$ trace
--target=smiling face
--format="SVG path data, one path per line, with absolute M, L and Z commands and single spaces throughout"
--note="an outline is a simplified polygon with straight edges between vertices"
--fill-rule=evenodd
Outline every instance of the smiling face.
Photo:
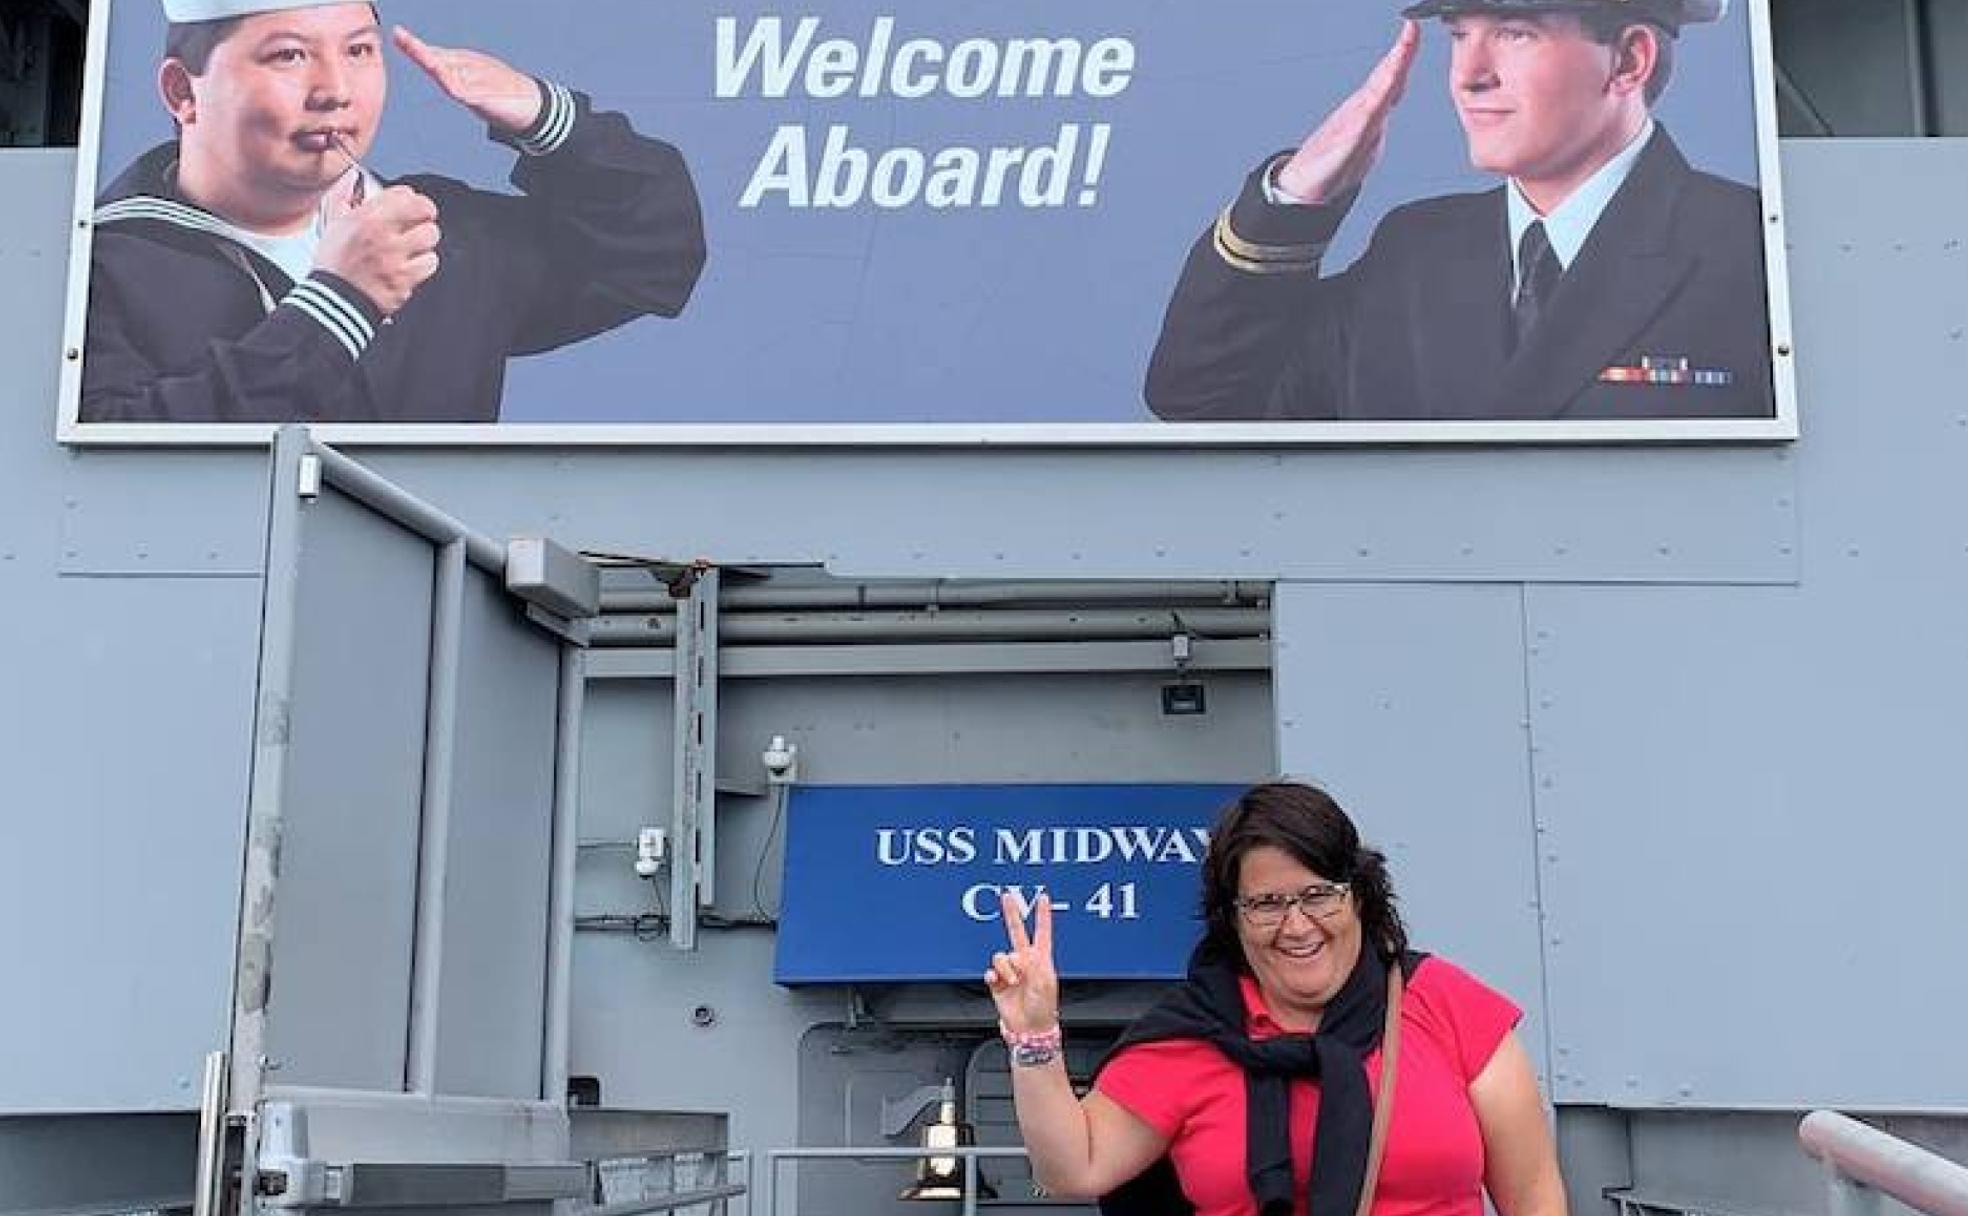
M 160 87 L 181 131 L 180 186 L 191 197 L 248 226 L 263 225 L 309 209 L 349 169 L 349 158 L 335 148 L 338 139 L 356 159 L 365 155 L 374 139 L 387 91 L 380 30 L 369 3 L 341 3 L 247 16 L 214 48 L 204 71 L 194 76 L 179 59 L 167 59 L 160 71 Z
M 1253 925 L 1248 916 L 1238 913 L 1237 932 L 1244 956 L 1274 1018 L 1288 1029 L 1309 1029 L 1349 976 L 1359 958 L 1364 936 L 1357 902 L 1349 892 L 1316 917 L 1305 911 L 1305 903 L 1288 910 L 1276 926 Z M 1240 901 L 1262 896 L 1293 896 L 1330 882 L 1284 850 L 1271 845 L 1257 845 L 1244 854 L 1238 871 L 1237 894 Z
M 1576 15 L 1561 13 L 1508 14 L 1473 12 L 1444 17 L 1452 44 L 1450 86 L 1473 166 L 1543 189 L 1526 192 L 1554 197 L 1553 206 L 1614 156 L 1639 132 L 1646 118 L 1645 83 L 1654 66 L 1655 35 L 1645 26 L 1630 27 L 1615 46 L 1594 40 Z

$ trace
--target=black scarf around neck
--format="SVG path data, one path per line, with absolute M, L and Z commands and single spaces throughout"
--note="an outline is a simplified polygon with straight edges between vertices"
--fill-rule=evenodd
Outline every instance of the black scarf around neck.
M 1381 1039 L 1386 1010 L 1386 964 L 1375 950 L 1365 949 L 1341 989 L 1324 1009 L 1317 1032 L 1253 1040 L 1247 1032 L 1238 961 L 1204 943 L 1191 955 L 1187 979 L 1124 1031 L 1108 1059 L 1131 1045 L 1179 1037 L 1209 1042 L 1245 1071 L 1247 1096 L 1246 1175 L 1260 1216 L 1289 1216 L 1295 1210 L 1289 1123 L 1289 1081 L 1296 1076 L 1320 1082 L 1319 1114 L 1313 1138 L 1308 1210 L 1321 1216 L 1349 1216 L 1356 1211 L 1364 1180 L 1374 1109 L 1363 1060 Z M 1194 1210 L 1182 1193 L 1167 1156 L 1099 1201 L 1103 1216 L 1189 1216 Z M 1410 976 L 1424 955 L 1410 951 L 1400 959 L 1404 976 Z

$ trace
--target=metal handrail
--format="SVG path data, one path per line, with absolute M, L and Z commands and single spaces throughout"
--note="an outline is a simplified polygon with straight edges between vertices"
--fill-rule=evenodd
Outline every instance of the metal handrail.
M 826 1147 L 769 1149 L 762 1156 L 765 1164 L 759 1216 L 777 1216 L 779 1165 L 788 1160 L 842 1161 L 866 1162 L 915 1160 L 926 1157 L 957 1158 L 963 1162 L 964 1193 L 959 1216 L 976 1216 L 978 1201 L 978 1160 L 990 1158 L 1024 1158 L 1028 1156 L 1024 1147 L 962 1145 L 933 1148 L 892 1146 L 877 1147 Z
M 684 1155 L 720 1156 L 725 1164 L 723 1182 L 645 1199 L 619 1201 L 615 1203 L 575 1207 L 574 1212 L 579 1216 L 640 1216 L 647 1213 L 671 1212 L 682 1208 L 711 1203 L 722 1204 L 720 1210 L 728 1210 L 727 1200 L 741 1199 L 750 1213 L 754 1205 L 756 1159 L 750 1149 L 677 1149 L 647 1154 L 646 1160 L 665 1158 L 673 1160 Z
M 728 1183 L 685 1192 L 678 1192 L 652 1199 L 629 1201 L 609 1206 L 584 1209 L 581 1216 L 644 1216 L 649 1213 L 668 1212 L 683 1208 L 746 1196 L 748 1192 L 746 1183 Z
M 1847 1116 L 1826 1109 L 1809 1113 L 1799 1125 L 1799 1140 L 1806 1153 L 1827 1165 L 1831 1216 L 1879 1216 L 1881 1193 L 1930 1216 L 1968 1216 L 1968 1168 Z
M 304 427 L 288 427 L 299 434 L 305 457 L 317 461 L 319 474 L 324 481 L 383 516 L 439 546 L 455 541 L 463 542 L 469 562 L 494 575 L 504 575 L 507 559 L 504 543 L 480 533 L 431 504 L 411 494 L 370 469 L 334 449 L 311 439 Z

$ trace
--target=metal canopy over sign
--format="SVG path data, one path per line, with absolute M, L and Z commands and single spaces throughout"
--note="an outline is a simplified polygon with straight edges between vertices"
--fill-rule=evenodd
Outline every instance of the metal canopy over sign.
M 783 984 L 904 981 L 980 981 L 992 952 L 1005 947 L 999 893 L 1009 890 L 1028 907 L 1043 890 L 1054 902 L 1056 962 L 1062 977 L 1076 979 L 1163 979 L 1179 977 L 1199 932 L 1199 869 L 1213 821 L 1243 786 L 1215 784 L 807 786 L 794 790 L 789 806 L 784 886 L 774 979 Z

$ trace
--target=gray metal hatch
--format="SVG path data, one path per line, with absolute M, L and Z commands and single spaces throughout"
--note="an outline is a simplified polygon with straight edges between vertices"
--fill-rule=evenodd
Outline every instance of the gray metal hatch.
M 220 1211 L 227 1141 L 240 1168 L 244 1211 L 336 1207 L 443 1208 L 497 1204 L 528 1211 L 585 1192 L 587 1168 L 569 1161 L 566 1070 L 576 775 L 585 621 L 599 600 L 593 566 L 547 541 L 493 542 L 293 427 L 274 444 L 250 795 L 228 1065 L 209 1079 L 200 1193 L 203 1212 Z

